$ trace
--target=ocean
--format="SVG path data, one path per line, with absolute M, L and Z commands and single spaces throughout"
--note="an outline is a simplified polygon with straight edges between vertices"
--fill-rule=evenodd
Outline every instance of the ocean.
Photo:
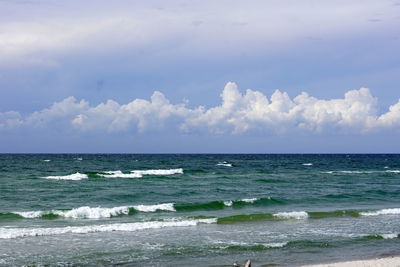
M 301 155 L 200 154 L 1 154 L 0 159 L 0 266 L 231 266 L 235 263 L 243 264 L 249 258 L 254 266 L 295 266 L 306 264 L 368 258 L 400 254 L 400 155 L 354 155 L 350 154 L 328 155 L 307 154 Z

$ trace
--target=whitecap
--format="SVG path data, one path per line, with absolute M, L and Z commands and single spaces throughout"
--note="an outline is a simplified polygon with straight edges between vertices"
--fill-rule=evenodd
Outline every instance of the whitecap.
M 41 211 L 25 211 L 23 212 L 14 212 L 12 213 L 17 214 L 25 218 L 36 218 L 40 217 L 45 214 L 46 214 L 45 212 Z
M 45 159 L 42 161 L 46 162 L 50 162 L 52 160 L 48 159 Z
M 229 200 L 230 201 L 225 201 L 223 202 L 225 206 L 228 206 L 229 207 L 233 205 L 233 201 Z
M 0 239 L 8 239 L 33 236 L 46 236 L 66 234 L 83 234 L 99 232 L 109 232 L 116 231 L 131 232 L 143 230 L 164 228 L 171 227 L 184 227 L 195 226 L 199 224 L 207 224 L 216 223 L 216 218 L 210 219 L 199 219 L 176 221 L 154 221 L 142 222 L 126 223 L 110 224 L 98 225 L 76 226 L 72 226 L 49 228 L 6 228 L 4 227 L 0 228 Z
M 285 246 L 289 243 L 287 242 L 278 242 L 276 243 L 268 243 L 264 244 L 265 247 L 270 248 L 280 248 Z
M 400 173 L 400 170 L 386 170 L 387 173 Z
M 141 175 L 168 175 L 179 174 L 183 174 L 183 170 L 182 168 L 178 168 L 176 169 L 159 169 L 141 170 L 134 170 L 130 172 L 136 174 Z
M 42 177 L 46 179 L 64 180 L 79 180 L 86 179 L 89 177 L 85 174 L 81 174 L 83 173 L 76 172 L 76 173 L 68 175 L 62 176 L 52 176 Z
M 67 218 L 72 218 L 76 219 L 83 218 L 93 219 L 108 218 L 124 214 L 126 216 L 129 212 L 129 207 L 125 206 L 109 208 L 95 207 L 84 206 L 82 207 L 77 208 L 67 211 L 53 210 L 51 213 Z
M 321 173 L 336 174 L 338 173 L 343 174 L 367 174 L 376 173 L 380 171 L 364 171 L 356 170 L 352 171 L 348 170 L 343 170 L 339 171 L 326 171 Z
M 132 208 L 138 211 L 145 212 L 168 211 L 175 211 L 174 204 L 172 203 L 163 203 L 165 204 L 147 205 L 125 206 L 113 207 L 109 208 L 103 207 L 94 207 L 84 206 L 76 208 L 69 210 L 61 210 L 39 211 L 30 211 L 14 212 L 12 213 L 17 214 L 25 218 L 39 218 L 45 215 L 52 214 L 67 218 L 80 219 L 94 219 L 107 218 L 114 217 L 120 215 L 129 215 L 129 209 Z
M 162 203 L 164 204 L 148 205 L 139 205 L 133 206 L 134 209 L 138 211 L 145 212 L 155 212 L 159 210 L 162 211 L 176 211 L 173 203 Z
M 240 201 L 248 203 L 253 203 L 259 199 L 255 198 L 244 198 L 246 199 L 241 199 Z
M 121 172 L 123 171 L 117 170 L 119 171 L 106 171 L 102 173 L 100 173 L 97 175 L 102 177 L 109 178 L 141 178 L 142 176 L 141 174 L 133 173 L 128 173 L 128 174 Z
M 224 162 L 220 162 L 215 165 L 217 166 L 232 167 L 232 164 L 231 163 L 227 163 L 225 160 Z
M 385 209 L 374 211 L 364 212 L 360 212 L 360 215 L 365 216 L 371 216 L 388 215 L 396 215 L 400 214 L 400 208 L 393 208 L 389 209 Z
M 381 236 L 385 239 L 393 239 L 398 237 L 398 233 L 389 233 L 387 234 L 381 234 Z
M 314 164 L 312 163 L 304 163 L 301 165 L 306 166 L 312 166 Z
M 309 217 L 307 212 L 303 211 L 295 211 L 291 212 L 282 212 L 273 214 L 273 216 L 274 216 L 281 219 L 307 219 Z

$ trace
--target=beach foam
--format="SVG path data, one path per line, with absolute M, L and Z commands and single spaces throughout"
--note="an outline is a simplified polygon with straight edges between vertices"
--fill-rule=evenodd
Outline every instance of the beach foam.
M 81 174 L 83 173 L 76 172 L 76 173 L 68 175 L 62 176 L 52 176 L 42 177 L 46 179 L 64 180 L 77 180 L 88 179 L 88 176 L 85 174 Z
M 131 232 L 150 229 L 156 229 L 170 227 L 182 227 L 195 226 L 199 224 L 208 224 L 215 223 L 217 219 L 199 219 L 195 220 L 169 221 L 155 221 L 143 222 L 111 224 L 99 225 L 77 226 L 72 226 L 52 228 L 0 228 L 0 239 L 9 239 L 22 237 L 37 236 L 44 236 L 65 234 L 74 233 L 79 234 L 83 234 L 99 232 L 103 232 L 120 231 Z

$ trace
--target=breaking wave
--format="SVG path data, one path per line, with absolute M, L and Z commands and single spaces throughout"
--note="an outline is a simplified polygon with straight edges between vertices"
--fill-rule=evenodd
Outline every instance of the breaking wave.
M 42 177 L 46 179 L 64 180 L 77 180 L 88 179 L 88 175 L 86 174 L 84 174 L 77 172 L 76 173 L 68 175 L 62 176 L 52 176 Z
M 142 176 L 142 175 L 134 173 L 122 173 L 122 172 L 118 170 L 119 171 L 105 171 L 104 173 L 100 173 L 96 175 L 107 178 L 141 178 Z
M 222 162 L 220 162 L 215 165 L 217 166 L 232 167 L 234 166 L 232 164 L 225 161 Z
M 15 214 L 24 218 L 43 218 L 48 219 L 60 217 L 78 219 L 92 219 L 109 218 L 124 215 L 131 215 L 137 212 L 146 212 L 169 211 L 175 211 L 173 203 L 163 203 L 165 204 L 148 205 L 144 205 L 124 206 L 108 208 L 100 207 L 93 207 L 85 206 L 68 210 L 35 211 L 18 212 L 8 213 L 9 214 Z
M 244 222 L 263 220 L 293 220 L 316 219 L 320 219 L 334 217 L 341 217 L 345 216 L 352 217 L 373 216 L 382 215 L 394 215 L 400 214 L 400 209 L 385 209 L 382 210 L 367 212 L 352 210 L 323 211 L 317 212 L 294 211 L 290 212 L 269 213 L 251 214 L 242 214 L 224 217 L 220 217 L 217 222 L 221 224 L 226 224 Z
M 375 211 L 361 212 L 360 211 L 360 215 L 365 216 L 371 216 L 388 215 L 399 215 L 400 213 L 400 208 L 393 208 L 389 209 L 383 209 Z
M 116 171 L 106 171 L 102 173 L 99 173 L 98 176 L 109 178 L 140 178 L 144 176 L 145 175 L 157 175 L 164 176 L 178 174 L 183 174 L 183 169 L 181 168 L 177 168 L 179 169 L 161 169 L 141 170 L 134 170 L 129 172 L 131 173 L 124 173 L 120 170 Z
M 170 227 L 182 227 L 195 226 L 199 224 L 208 224 L 217 222 L 215 219 L 195 219 L 193 220 L 171 221 L 150 221 L 146 222 L 124 223 L 112 224 L 98 225 L 76 226 L 59 227 L 49 228 L 0 228 L 0 239 L 9 239 L 22 237 L 43 236 L 57 235 L 74 233 L 77 234 L 83 234 L 99 232 L 105 232 L 120 231 L 131 232 L 150 229 L 156 229 Z
M 273 214 L 273 216 L 278 218 L 281 219 L 307 219 L 309 216 L 307 212 L 303 211 L 295 211 L 291 212 L 282 212 Z
M 202 203 L 191 203 L 175 204 L 176 211 L 185 211 L 206 210 L 216 210 L 223 209 L 229 207 L 239 207 L 247 205 L 262 205 L 279 204 L 284 202 L 282 201 L 268 197 L 266 198 L 248 198 L 237 200 L 218 201 L 214 201 Z
M 116 178 L 140 178 L 146 175 L 157 175 L 164 176 L 176 174 L 183 174 L 183 168 L 178 168 L 176 169 L 162 169 L 140 170 L 133 170 L 128 173 L 124 173 L 120 170 L 114 171 L 106 171 L 94 173 L 91 177 L 95 177 Z M 76 180 L 89 179 L 88 174 L 76 172 L 76 173 L 68 175 L 62 176 L 47 176 L 42 178 L 48 179 L 63 180 Z

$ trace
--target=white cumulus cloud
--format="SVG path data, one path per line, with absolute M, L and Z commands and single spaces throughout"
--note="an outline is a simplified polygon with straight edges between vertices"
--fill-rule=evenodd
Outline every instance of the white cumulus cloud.
M 69 97 L 43 110 L 35 112 L 25 117 L 14 111 L 0 113 L 0 129 L 20 127 L 51 127 L 59 125 L 81 131 L 117 132 L 122 131 L 145 133 L 151 131 L 174 131 L 187 133 L 200 132 L 215 134 L 239 134 L 253 131 L 283 134 L 289 131 L 304 131 L 314 133 L 321 133 L 334 130 L 339 132 L 358 133 L 387 130 L 397 130 L 400 125 L 400 101 L 390 107 L 386 113 L 378 114 L 377 109 L 377 99 L 373 96 L 368 88 L 348 91 L 343 98 L 326 100 L 316 98 L 304 92 L 292 99 L 286 92 L 277 90 L 269 97 L 258 91 L 248 89 L 242 94 L 235 83 L 229 81 L 221 93 L 221 104 L 217 106 L 208 108 L 201 106 L 193 108 L 188 107 L 186 103 L 173 104 L 159 91 L 154 92 L 150 100 L 136 99 L 126 104 L 120 104 L 114 100 L 109 100 L 96 106 L 92 106 L 86 101 Z

